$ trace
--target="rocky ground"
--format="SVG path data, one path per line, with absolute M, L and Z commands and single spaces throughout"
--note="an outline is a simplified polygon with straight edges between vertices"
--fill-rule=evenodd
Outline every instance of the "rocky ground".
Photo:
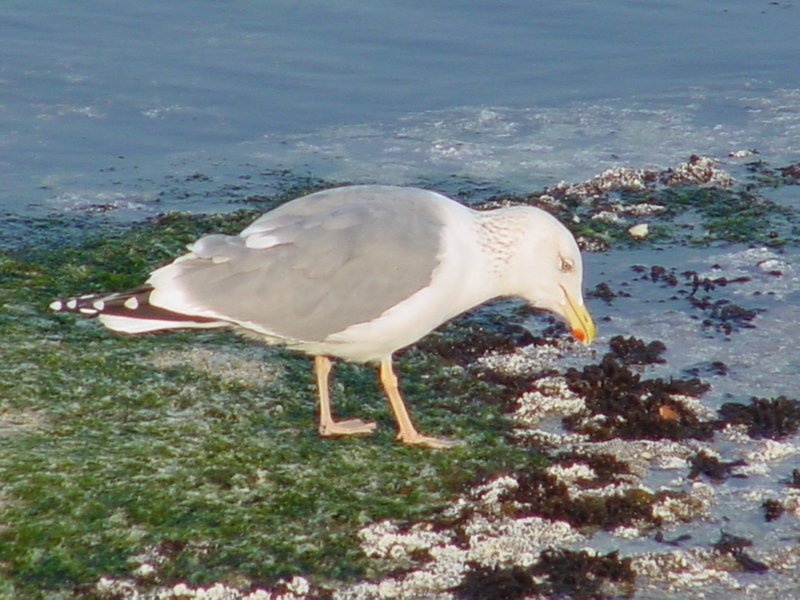
M 2 394 L 0 404 L 0 594 L 10 597 L 292 599 L 785 598 L 800 586 L 800 403 L 796 396 L 800 217 L 800 166 L 774 167 L 754 159 L 736 180 L 709 159 L 695 156 L 667 171 L 613 169 L 578 185 L 563 183 L 525 197 L 495 195 L 480 204 L 530 203 L 552 211 L 571 227 L 586 253 L 588 302 L 601 334 L 591 350 L 572 342 L 561 324 L 507 300 L 467 313 L 397 356 L 405 395 L 422 430 L 465 441 L 448 452 L 398 447 L 371 368 L 339 364 L 333 392 L 338 411 L 378 420 L 380 432 L 361 439 L 321 440 L 314 433 L 313 383 L 308 359 L 222 334 L 194 333 L 125 338 L 103 331 L 95 323 L 46 311 L 52 298 L 132 286 L 203 231 L 238 231 L 259 212 L 284 198 L 252 198 L 256 209 L 209 216 L 169 214 L 128 227 L 98 228 L 101 210 L 13 224 L 0 264 Z

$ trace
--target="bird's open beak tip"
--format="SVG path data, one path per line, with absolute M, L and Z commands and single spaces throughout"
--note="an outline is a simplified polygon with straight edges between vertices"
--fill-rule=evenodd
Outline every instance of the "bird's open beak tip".
M 587 343 L 587 334 L 583 329 L 577 328 L 573 328 L 572 331 L 573 336 L 577 339 L 582 342 Z
M 569 324 L 572 333 L 575 338 L 587 345 L 591 343 L 595 336 L 595 325 L 587 309 L 583 303 L 576 301 L 563 287 L 567 302 L 564 304 L 564 315 Z
M 584 325 L 584 327 L 572 328 L 571 332 L 576 339 L 582 342 L 586 345 L 589 345 L 593 341 L 595 333 L 594 325 L 589 316 L 589 323 Z

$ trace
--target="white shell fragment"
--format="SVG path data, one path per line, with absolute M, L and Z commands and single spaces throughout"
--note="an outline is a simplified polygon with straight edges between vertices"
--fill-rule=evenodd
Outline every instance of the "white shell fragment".
M 646 238 L 649 232 L 649 228 L 648 224 L 637 224 L 628 229 L 628 232 L 630 236 L 636 239 L 642 239 Z

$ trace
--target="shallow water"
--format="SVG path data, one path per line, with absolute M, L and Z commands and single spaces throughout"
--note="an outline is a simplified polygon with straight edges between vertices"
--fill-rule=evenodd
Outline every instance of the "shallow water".
M 202 210 L 216 204 L 202 194 L 174 197 L 163 193 L 173 180 L 198 173 L 232 185 L 267 169 L 288 168 L 352 181 L 412 182 L 466 175 L 525 188 L 590 175 L 609 164 L 668 166 L 692 152 L 725 153 L 753 147 L 769 158 L 798 152 L 799 76 L 795 63 L 800 50 L 800 10 L 791 4 L 741 0 L 713 3 L 640 1 L 484 4 L 473 0 L 439 6 L 414 0 L 370 3 L 320 1 L 300 4 L 284 1 L 118 2 L 64 3 L 51 0 L 4 2 L 0 15 L 4 59 L 0 80 L 0 172 L 4 185 L 0 208 L 17 212 L 71 209 L 96 203 L 149 212 L 179 208 Z
M 665 342 L 664 363 L 639 368 L 640 378 L 682 379 L 696 377 L 712 386 L 700 399 L 701 410 L 710 419 L 725 402 L 748 403 L 751 397 L 772 398 L 782 395 L 796 399 L 800 365 L 795 341 L 800 335 L 799 254 L 795 248 L 781 252 L 759 247 L 727 246 L 718 248 L 679 248 L 618 251 L 584 255 L 588 289 L 605 282 L 618 296 L 609 302 L 590 297 L 588 303 L 599 330 L 593 348 L 577 351 L 554 362 L 558 368 L 596 364 L 608 348 L 609 339 L 618 335 Z M 744 460 L 746 464 L 733 470 L 739 476 L 710 484 L 715 498 L 706 516 L 664 527 L 665 539 L 692 536 L 677 545 L 683 550 L 711 548 L 723 532 L 753 540 L 755 556 L 765 557 L 791 548 L 798 536 L 797 518 L 788 515 L 766 524 L 761 503 L 766 499 L 784 500 L 792 495 L 786 483 L 800 464 L 796 435 L 778 443 L 725 433 L 717 433 L 712 441 L 701 444 L 689 439 L 679 443 L 685 448 L 707 448 L 726 461 Z M 692 587 L 678 589 L 639 588 L 634 598 L 727 598 L 733 593 L 742 598 L 783 598 L 793 584 L 777 571 L 762 573 L 731 573 L 736 584 L 706 581 L 701 597 L 688 592 Z M 709 291 L 697 290 L 696 297 L 708 296 L 713 302 L 725 300 L 747 309 L 760 311 L 752 320 L 740 322 L 727 332 L 708 314 L 686 300 L 691 288 L 679 274 L 691 270 L 703 278 L 737 280 Z M 619 551 L 622 556 L 669 553 L 670 548 L 648 536 L 627 538 L 622 534 L 600 532 L 575 547 L 589 547 L 603 553 Z M 678 466 L 658 466 L 651 456 L 650 470 L 643 481 L 649 490 L 689 491 L 696 482 L 710 483 L 707 478 L 689 479 L 685 469 Z M 650 278 L 651 268 L 658 266 L 678 275 L 678 286 Z M 555 434 L 562 432 L 560 413 L 540 423 L 541 429 Z M 531 324 L 534 331 L 542 325 L 534 319 Z
M 796 396 L 800 365 L 795 342 L 800 336 L 800 276 L 798 272 L 799 252 L 793 250 L 778 254 L 767 248 L 735 247 L 729 248 L 679 248 L 666 250 L 628 251 L 586 256 L 587 289 L 602 281 L 609 281 L 613 290 L 627 292 L 631 297 L 618 297 L 608 305 L 598 299 L 590 302 L 599 322 L 598 340 L 601 344 L 616 335 L 641 337 L 646 340 L 657 339 L 665 343 L 667 365 L 654 370 L 654 375 L 678 377 L 692 369 L 698 369 L 700 377 L 714 386 L 703 398 L 704 404 L 714 409 L 729 401 L 745 402 L 752 396 Z M 679 274 L 688 270 L 696 271 L 702 277 L 734 279 L 746 277 L 749 281 L 718 287 L 709 292 L 697 291 L 696 297 L 708 296 L 714 301 L 725 300 L 749 310 L 763 310 L 751 320 L 735 326 L 730 333 L 721 332 L 715 324 L 703 325 L 709 314 L 693 307 L 684 297 L 674 298 L 679 290 L 688 290 L 686 286 L 671 286 L 647 279 L 651 266 L 662 266 Z M 783 273 L 777 277 L 758 265 L 768 260 L 780 261 Z M 718 374 L 707 366 L 718 361 L 729 367 L 725 375 Z M 635 273 L 632 266 L 647 266 L 646 273 Z
M 531 191 L 561 180 L 579 181 L 615 165 L 669 167 L 693 153 L 717 157 L 737 176 L 744 162 L 760 157 L 780 166 L 800 157 L 800 8 L 789 4 L 746 0 L 706 3 L 680 1 L 513 3 L 337 2 L 237 1 L 64 3 L 51 0 L 6 2 L 0 10 L 0 35 L 4 43 L 0 88 L 0 211 L 20 215 L 103 210 L 104 218 L 136 219 L 166 210 L 227 210 L 249 194 L 268 193 L 282 186 L 281 170 L 344 181 L 423 184 L 457 192 L 459 187 Z M 693 368 L 713 387 L 701 400 L 710 409 L 752 397 L 797 396 L 800 326 L 800 254 L 793 248 L 780 254 L 739 246 L 704 249 L 680 247 L 586 255 L 587 290 L 602 282 L 631 295 L 608 303 L 591 298 L 590 306 L 599 326 L 598 353 L 614 334 L 661 340 L 667 345 L 666 364 L 647 369 L 646 377 L 683 377 Z M 684 525 L 699 546 L 711 544 L 724 526 L 734 534 L 757 538 L 759 550 L 772 550 L 797 537 L 797 520 L 788 514 L 766 531 L 755 500 L 742 500 L 748 490 L 777 496 L 785 489 L 778 484 L 797 463 L 796 454 L 742 480 L 728 480 L 710 520 Z M 748 325 L 726 333 L 702 324 L 705 316 L 662 282 L 648 281 L 630 267 L 659 265 L 679 274 L 689 268 L 709 277 L 751 278 L 710 292 L 710 296 L 762 311 Z M 664 549 L 650 540 L 626 540 L 599 533 L 591 544 L 604 551 L 621 548 L 623 555 Z M 797 208 L 800 200 L 796 185 L 769 192 L 774 201 Z M 752 449 L 724 439 L 714 443 L 727 460 L 742 456 Z M 655 488 L 676 478 L 670 471 L 654 473 L 649 483 Z M 780 277 L 758 266 L 767 258 L 782 262 Z M 727 364 L 725 376 L 706 369 L 713 361 Z M 728 153 L 754 149 L 761 154 L 735 159 Z M 591 359 L 588 353 L 566 359 L 576 365 Z M 763 585 L 773 575 L 741 577 Z M 726 595 L 710 588 L 708 598 Z

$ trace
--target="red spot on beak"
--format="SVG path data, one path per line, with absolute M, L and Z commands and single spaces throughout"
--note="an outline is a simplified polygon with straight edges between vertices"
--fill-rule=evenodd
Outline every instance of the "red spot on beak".
M 577 329 L 572 329 L 572 333 L 575 338 L 582 342 L 586 341 L 586 335 L 584 331 L 576 328 Z

